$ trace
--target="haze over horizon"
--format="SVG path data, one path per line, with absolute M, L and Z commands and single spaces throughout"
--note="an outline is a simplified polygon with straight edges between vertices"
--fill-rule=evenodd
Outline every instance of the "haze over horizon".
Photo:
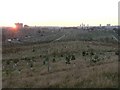
M 83 23 L 86 25 L 89 24 L 89 26 L 95 25 L 98 26 L 99 24 L 104 25 L 109 24 L 113 25 L 117 25 L 118 23 L 118 1 L 120 0 L 0 0 L 0 12 L 1 10 L 0 19 L 0 26 L 13 26 L 14 24 L 14 23 L 18 22 L 32 26 L 78 26 Z

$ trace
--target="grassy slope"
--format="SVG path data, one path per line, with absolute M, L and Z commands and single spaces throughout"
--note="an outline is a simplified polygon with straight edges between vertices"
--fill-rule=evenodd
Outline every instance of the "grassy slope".
M 5 49 L 3 46 L 3 67 L 4 65 L 3 74 L 3 87 L 53 87 L 98 87 L 96 88 L 105 87 L 103 88 L 112 87 L 118 87 L 118 61 L 117 63 L 118 58 L 116 54 L 115 56 L 115 52 L 117 49 L 117 45 L 106 43 L 95 42 L 91 42 L 85 41 L 87 42 L 79 41 L 71 41 L 69 42 L 59 42 L 48 44 L 38 44 L 22 46 L 5 47 Z M 84 57 L 82 55 L 82 51 L 91 49 L 92 48 L 93 50 L 100 58 L 103 57 L 99 62 L 95 63 L 90 63 L 90 56 Z M 75 56 L 77 60 L 71 61 L 71 64 L 67 65 L 65 63 L 65 58 L 67 54 L 71 54 L 72 52 Z M 48 56 L 50 60 L 50 72 L 47 71 L 47 65 L 43 65 L 44 55 Z M 30 70 L 30 66 L 25 64 L 29 61 L 26 61 L 24 57 L 31 59 L 29 60 L 34 60 L 33 66 L 33 70 Z M 14 65 L 14 60 L 18 60 L 18 65 L 16 68 L 12 68 L 13 63 Z M 56 62 L 54 63 L 52 62 L 53 56 L 54 54 L 55 56 Z M 20 74 L 16 71 L 20 68 L 21 72 Z M 35 52 L 32 52 L 32 51 L 33 46 L 35 50 Z M 102 55 L 99 55 L 101 51 Z M 63 57 L 59 56 L 63 54 Z M 8 65 L 7 62 L 11 62 Z

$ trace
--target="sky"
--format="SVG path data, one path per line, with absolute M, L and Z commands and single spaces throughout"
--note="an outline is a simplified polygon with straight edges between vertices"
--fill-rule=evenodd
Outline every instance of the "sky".
M 118 23 L 118 4 L 119 0 L 0 0 L 0 26 L 14 26 L 14 23 L 18 22 L 32 26 L 78 26 L 83 23 L 84 24 L 86 25 L 89 24 L 89 26 L 94 25 L 92 26 L 96 25 L 98 26 L 99 24 L 104 25 L 109 24 L 113 25 L 117 25 Z

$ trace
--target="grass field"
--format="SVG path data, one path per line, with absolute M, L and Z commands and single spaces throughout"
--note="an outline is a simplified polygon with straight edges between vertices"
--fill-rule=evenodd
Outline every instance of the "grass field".
M 47 43 L 43 43 L 37 42 L 38 43 L 18 44 L 11 44 L 3 45 L 3 52 L 2 69 L 3 67 L 2 74 L 3 88 L 114 88 L 118 87 L 118 54 L 116 53 L 118 50 L 118 45 L 116 41 L 111 37 L 111 35 L 115 35 L 111 31 L 107 33 L 107 31 L 105 32 L 100 33 L 100 31 L 96 32 L 91 32 L 82 34 L 77 32 L 72 30 L 63 34 L 59 37 L 64 36 L 58 40 L 54 42 Z M 73 55 L 75 57 L 73 60 L 69 58 L 69 61 L 65 58 Z M 100 41 L 102 36 L 103 40 L 104 41 Z M 69 62 L 69 64 L 66 64 L 66 61 Z M 89 38 L 93 38 L 90 41 Z M 104 39 L 107 38 L 107 40 Z

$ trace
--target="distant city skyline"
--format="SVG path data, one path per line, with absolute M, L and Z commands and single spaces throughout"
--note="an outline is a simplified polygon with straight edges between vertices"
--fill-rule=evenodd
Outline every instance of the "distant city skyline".
M 114 25 L 118 25 L 118 1 L 120 0 L 0 0 L 0 12 L 1 10 L 0 19 L 0 26 L 13 26 L 15 25 L 13 24 L 18 22 L 32 26 L 78 26 L 83 23 L 84 24 L 87 26 L 88 23 L 90 27 L 91 26 L 99 26 L 101 23 L 101 26 L 105 26 L 108 24 Z

